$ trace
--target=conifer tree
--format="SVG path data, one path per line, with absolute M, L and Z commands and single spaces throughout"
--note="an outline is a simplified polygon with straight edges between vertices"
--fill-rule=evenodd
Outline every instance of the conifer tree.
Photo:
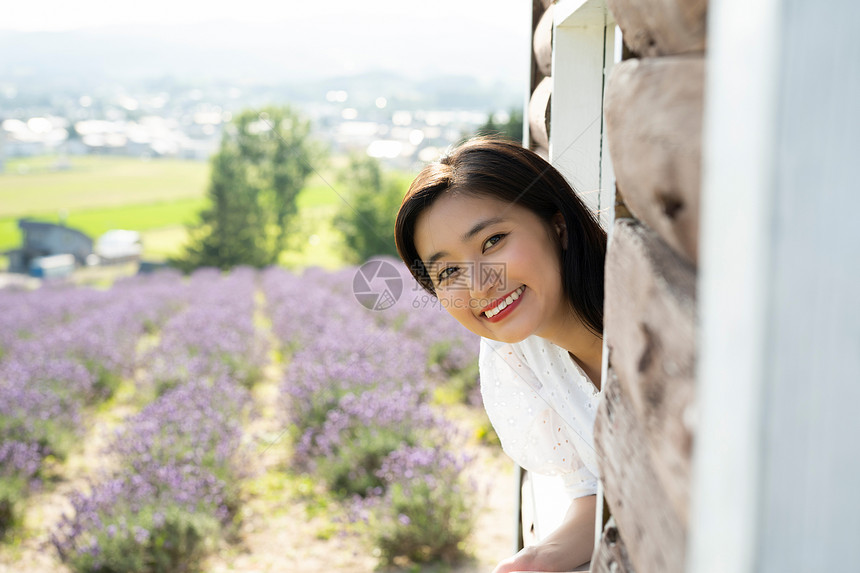
M 259 111 L 248 110 L 238 115 L 225 129 L 219 151 L 211 160 L 212 170 L 208 192 L 209 205 L 200 213 L 199 221 L 189 228 L 189 242 L 183 254 L 170 262 L 186 271 L 203 266 L 211 266 L 226 269 L 241 265 L 260 267 L 275 264 L 285 247 L 292 220 L 296 213 L 296 199 L 319 156 L 318 148 L 309 139 L 309 123 L 288 107 L 270 107 Z
M 342 171 L 339 178 L 345 201 L 334 218 L 334 226 L 344 235 L 345 258 L 354 263 L 362 263 L 369 258 L 376 255 L 397 256 L 394 238 L 394 227 L 395 217 L 406 188 L 382 170 L 378 160 L 370 157 L 354 155 L 350 159 L 348 166 Z

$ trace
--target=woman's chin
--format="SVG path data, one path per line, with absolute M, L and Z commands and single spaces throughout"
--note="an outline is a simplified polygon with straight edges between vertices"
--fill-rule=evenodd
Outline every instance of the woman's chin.
M 521 342 L 530 336 L 527 334 L 512 332 L 500 332 L 490 331 L 492 332 L 480 334 L 482 337 L 501 342 L 511 344 Z
M 484 318 L 479 318 L 467 320 L 463 320 L 458 318 L 458 322 L 467 329 L 473 333 L 484 338 L 505 343 L 515 343 L 523 341 L 530 336 L 532 332 L 528 327 L 522 328 L 525 325 L 516 325 L 509 319 L 515 317 L 510 317 L 499 323 L 495 324 L 490 323 Z

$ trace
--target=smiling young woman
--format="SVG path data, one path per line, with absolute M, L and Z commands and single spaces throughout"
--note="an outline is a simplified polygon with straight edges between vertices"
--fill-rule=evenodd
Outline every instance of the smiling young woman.
M 571 503 L 563 524 L 541 542 L 500 563 L 495 573 L 523 570 L 568 571 L 589 561 L 593 544 L 597 472 L 593 442 L 593 426 L 600 384 L 603 317 L 603 273 L 606 245 L 606 234 L 561 174 L 539 156 L 513 143 L 482 138 L 468 141 L 435 164 L 428 165 L 412 183 L 396 218 L 395 237 L 400 255 L 422 287 L 439 298 L 441 305 L 466 328 L 482 337 L 480 356 L 481 389 L 487 411 L 507 453 L 529 472 L 562 476 Z
M 484 337 L 505 342 L 518 342 L 533 334 L 549 338 L 553 335 L 562 336 L 573 323 L 579 323 L 566 301 L 560 278 L 561 233 L 554 234 L 539 217 L 527 209 L 498 199 L 455 192 L 443 195 L 417 218 L 415 229 L 415 246 L 421 260 L 426 261 L 435 292 L 441 303 L 463 326 Z

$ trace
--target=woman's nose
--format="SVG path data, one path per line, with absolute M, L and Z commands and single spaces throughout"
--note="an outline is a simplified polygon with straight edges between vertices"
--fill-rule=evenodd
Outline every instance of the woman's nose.
M 472 298 L 492 298 L 497 292 L 500 287 L 500 282 L 503 278 L 501 273 L 492 266 L 485 264 L 473 265 L 470 278 L 471 292 Z

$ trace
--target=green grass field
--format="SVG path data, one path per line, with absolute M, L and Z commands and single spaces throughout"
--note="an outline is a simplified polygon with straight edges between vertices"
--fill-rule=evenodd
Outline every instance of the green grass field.
M 0 181 L 0 218 L 15 217 L 34 214 L 56 213 L 62 210 L 72 213 L 77 211 L 201 198 L 204 196 L 209 175 L 209 164 L 204 162 L 179 160 L 144 160 L 121 157 L 95 156 L 76 157 L 69 158 L 67 168 L 59 168 L 59 162 L 45 157 L 8 160 Z
M 110 229 L 122 228 L 140 231 L 146 234 L 168 228 L 181 227 L 192 220 L 205 203 L 205 194 L 209 173 L 209 163 L 194 161 L 170 160 L 144 160 L 122 157 L 86 156 L 60 161 L 55 157 L 40 157 L 10 160 L 6 162 L 4 174 L 0 174 L 0 250 L 12 249 L 20 244 L 21 236 L 17 224 L 18 217 L 27 217 L 50 222 L 62 222 L 95 238 Z M 161 258 L 172 250 L 160 245 L 154 252 L 147 248 L 146 255 Z
M 52 222 L 60 222 L 82 231 L 94 239 L 110 229 L 127 229 L 141 232 L 147 260 L 161 260 L 179 253 L 187 240 L 186 224 L 193 222 L 206 203 L 206 191 L 209 175 L 209 163 L 179 160 L 143 160 L 124 157 L 86 156 L 60 161 L 55 157 L 42 157 L 8 160 L 0 177 L 0 252 L 19 246 L 22 237 L 16 223 L 21 216 Z M 342 203 L 334 174 L 325 172 L 320 175 L 312 174 L 297 201 L 299 210 L 290 250 L 282 258 L 282 264 L 297 267 L 316 265 L 333 268 L 343 264 L 341 238 L 330 222 Z

